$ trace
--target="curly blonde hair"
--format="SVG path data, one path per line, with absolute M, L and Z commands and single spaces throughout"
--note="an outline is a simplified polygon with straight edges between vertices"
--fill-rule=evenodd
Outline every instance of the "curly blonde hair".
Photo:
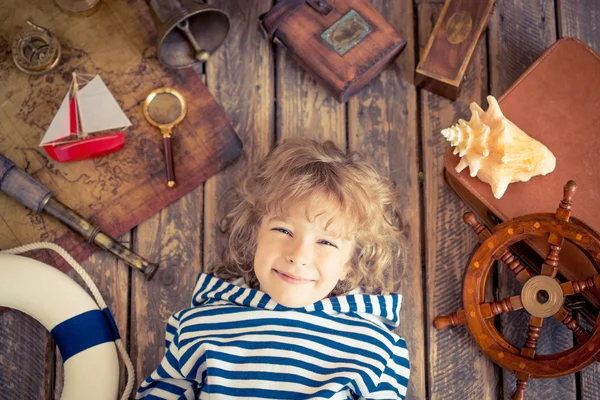
M 321 143 L 314 140 L 295 138 L 284 141 L 259 163 L 256 169 L 243 180 L 235 195 L 235 206 L 222 218 L 221 230 L 228 235 L 228 243 L 223 255 L 223 264 L 210 271 L 221 279 L 229 280 L 242 277 L 251 288 L 258 288 L 258 281 L 254 272 L 253 264 L 259 229 L 264 215 L 285 216 L 286 205 L 296 202 L 307 201 L 309 211 L 315 201 L 323 201 L 323 196 L 335 200 L 339 208 L 334 215 L 340 215 L 345 237 L 354 239 L 355 245 L 350 268 L 345 279 L 339 282 L 329 296 L 337 296 L 359 286 L 367 293 L 378 293 L 386 287 L 386 277 L 389 272 L 389 267 L 400 261 L 405 248 L 398 208 L 398 195 L 392 182 L 378 173 L 376 169 L 361 159 L 357 153 L 346 154 L 329 141 Z

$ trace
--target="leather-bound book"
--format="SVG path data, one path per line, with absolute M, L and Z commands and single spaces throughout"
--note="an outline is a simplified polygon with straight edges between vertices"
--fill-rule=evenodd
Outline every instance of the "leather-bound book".
M 449 149 L 445 156 L 444 180 L 490 228 L 509 219 L 523 215 L 537 213 L 554 213 L 563 197 L 563 187 L 567 181 L 574 180 L 578 186 L 572 201 L 571 221 L 581 221 L 597 232 L 600 231 L 600 164 L 600 56 L 583 43 L 575 39 L 567 38 L 556 41 L 498 100 L 503 114 L 526 133 L 548 147 L 556 157 L 556 169 L 546 176 L 537 176 L 526 182 L 511 183 L 501 199 L 494 198 L 490 185 L 470 176 L 468 168 L 457 174 L 455 168 L 460 158 Z M 584 279 L 598 273 L 588 258 L 571 242 L 565 241 L 559 256 L 560 273 L 563 279 L 574 280 Z M 534 267 L 541 266 L 543 259 L 548 253 L 547 239 L 524 241 L 513 248 L 524 261 Z M 600 309 L 600 290 L 596 289 L 585 296 L 596 309 Z
M 285 47 L 288 54 L 320 83 L 340 102 L 344 102 L 366 85 L 394 60 L 406 45 L 406 41 L 367 0 L 281 0 L 270 11 L 261 17 L 261 26 L 265 34 L 276 43 Z

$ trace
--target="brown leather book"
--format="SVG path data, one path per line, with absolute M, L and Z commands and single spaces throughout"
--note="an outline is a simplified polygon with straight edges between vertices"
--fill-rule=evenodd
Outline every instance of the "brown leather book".
M 578 184 L 573 200 L 571 219 L 582 221 L 597 232 L 600 231 L 600 164 L 600 56 L 583 43 L 575 39 L 565 38 L 556 42 L 498 99 L 503 114 L 525 132 L 548 147 L 556 157 L 556 169 L 548 175 L 533 177 L 530 181 L 510 184 L 501 200 L 494 198 L 490 186 L 469 174 L 468 168 L 457 174 L 455 168 L 460 158 L 452 153 L 452 148 L 446 153 L 444 175 L 447 183 L 490 228 L 499 223 L 518 216 L 536 213 L 555 213 L 563 194 L 563 187 L 568 180 L 573 180 Z M 587 278 L 598 272 L 590 261 L 570 242 L 566 242 L 560 254 L 560 272 L 564 278 L 571 280 Z M 544 239 L 528 242 L 514 248 L 527 263 L 540 266 L 548 250 L 548 243 Z M 600 290 L 594 290 L 594 296 L 586 296 L 596 308 L 600 308 Z
M 261 17 L 261 26 L 265 34 L 275 42 L 285 47 L 286 51 L 296 62 L 319 82 L 340 102 L 345 102 L 377 76 L 388 65 L 394 60 L 406 45 L 406 41 L 367 0 L 281 0 L 270 11 Z

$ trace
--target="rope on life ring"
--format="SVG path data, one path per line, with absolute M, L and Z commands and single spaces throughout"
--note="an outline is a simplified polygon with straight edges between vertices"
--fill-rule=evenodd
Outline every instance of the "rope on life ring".
M 0 305 L 16 309 L 30 315 L 41 323 L 52 335 L 60 351 L 64 364 L 64 386 L 61 400 L 96 399 L 116 399 L 118 390 L 119 368 L 115 345 L 123 360 L 127 370 L 128 380 L 121 399 L 126 400 L 132 391 L 134 380 L 134 372 L 132 363 L 120 338 L 117 327 L 111 314 L 98 289 L 90 277 L 76 260 L 65 250 L 54 243 L 38 242 L 16 248 L 0 251 Z M 65 274 L 39 261 L 16 255 L 36 249 L 50 249 L 61 255 L 81 277 L 92 293 L 93 300 L 83 288 Z

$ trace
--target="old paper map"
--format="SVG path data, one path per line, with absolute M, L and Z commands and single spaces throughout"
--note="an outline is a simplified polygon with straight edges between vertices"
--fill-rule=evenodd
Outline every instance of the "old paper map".
M 85 18 L 62 13 L 54 1 L 40 0 L 29 1 L 7 0 L 0 5 L 0 153 L 9 158 L 51 190 L 56 198 L 113 237 L 119 236 L 197 186 L 237 157 L 241 150 L 241 143 L 218 105 L 193 70 L 171 71 L 161 66 L 156 57 L 156 33 L 145 0 L 106 0 L 95 13 Z M 133 125 L 125 131 L 125 149 L 104 157 L 69 163 L 54 162 L 38 145 L 63 100 L 72 78 L 72 71 L 100 75 Z M 37 241 L 53 241 L 65 247 L 78 259 L 84 259 L 94 249 L 52 217 L 37 214 L 0 192 L 0 248 L 4 249 Z M 161 86 L 171 86 L 183 92 L 188 102 L 188 114 L 184 121 L 173 133 L 175 166 L 178 182 L 176 189 L 167 189 L 160 132 L 143 118 L 141 104 L 149 92 Z M 32 76 L 21 72 L 14 66 L 11 55 L 11 41 L 18 32 L 27 28 L 27 19 L 50 30 L 59 40 L 62 48 L 62 57 L 58 66 L 46 75 Z

